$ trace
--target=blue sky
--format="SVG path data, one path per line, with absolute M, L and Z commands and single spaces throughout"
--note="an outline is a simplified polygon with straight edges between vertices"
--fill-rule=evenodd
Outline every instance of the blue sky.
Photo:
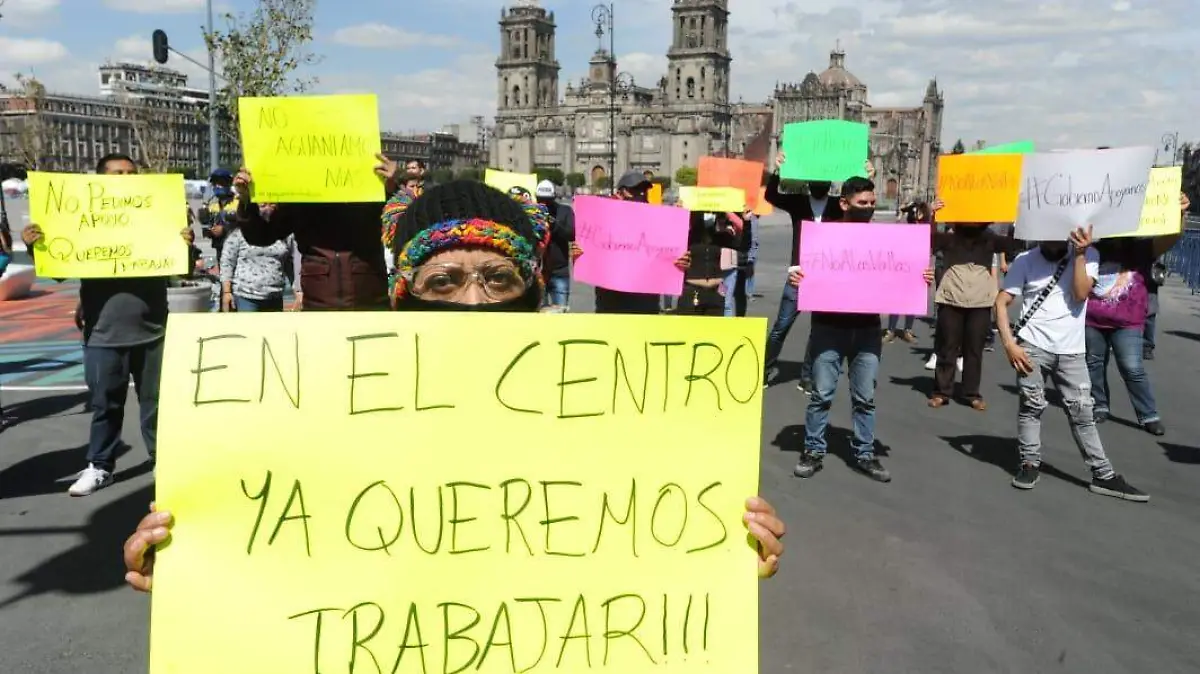
M 1165 131 L 1179 131 L 1182 138 L 1200 139 L 1200 80 L 1194 74 L 1196 44 L 1200 44 L 1200 21 L 1194 21 L 1194 0 L 924 0 L 730 0 L 733 97 L 758 102 L 769 97 L 777 81 L 796 81 L 827 66 L 829 51 L 839 39 L 848 54 L 847 67 L 870 86 L 870 102 L 877 106 L 918 105 L 930 78 L 937 76 L 948 100 L 943 141 L 983 139 L 995 143 L 1028 138 L 1056 147 L 1156 144 Z M 400 131 L 433 129 L 477 115 L 495 114 L 495 69 L 501 0 L 317 0 L 315 52 L 325 57 L 313 70 L 323 92 L 378 92 L 384 127 Z M 149 35 L 154 28 L 166 29 L 176 47 L 202 60 L 203 0 L 6 0 L 0 13 L 0 82 L 15 72 L 34 72 L 53 89 L 85 93 L 97 91 L 95 68 L 104 59 L 149 59 Z M 617 0 L 617 50 L 622 69 L 650 85 L 664 72 L 672 0 Z M 567 80 L 579 80 L 596 45 L 588 0 L 541 0 L 557 17 L 561 92 Z M 252 10 L 254 0 L 217 0 L 217 12 Z M 172 63 L 203 84 L 198 69 L 178 60 Z

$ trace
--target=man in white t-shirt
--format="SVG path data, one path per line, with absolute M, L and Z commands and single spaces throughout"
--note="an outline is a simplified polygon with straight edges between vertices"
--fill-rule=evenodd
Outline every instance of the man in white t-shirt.
M 1020 394 L 1018 433 L 1021 467 L 1011 484 L 1019 489 L 1033 489 L 1040 476 L 1041 452 L 1041 416 L 1047 405 L 1045 394 L 1046 376 L 1052 377 L 1063 399 L 1073 436 L 1093 475 L 1090 492 L 1145 503 L 1149 496 L 1128 484 L 1113 468 L 1104 451 L 1094 419 L 1090 380 L 1085 359 L 1086 348 L 1085 325 L 1087 300 L 1099 274 L 1099 256 L 1092 247 L 1092 232 L 1090 227 L 1073 231 L 1069 241 L 1048 241 L 1018 256 L 1011 264 L 995 304 L 998 327 L 1008 359 L 1017 372 Z M 1008 319 L 1009 306 L 1017 295 L 1023 298 L 1019 320 L 1014 330 Z

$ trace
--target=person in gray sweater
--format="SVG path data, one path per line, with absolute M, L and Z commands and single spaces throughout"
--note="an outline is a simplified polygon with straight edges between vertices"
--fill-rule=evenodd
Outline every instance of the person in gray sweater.
M 221 312 L 279 312 L 283 310 L 283 297 L 290 267 L 293 276 L 291 280 L 298 305 L 302 298 L 302 291 L 295 273 L 300 268 L 298 251 L 293 236 L 277 241 L 268 246 L 255 246 L 248 243 L 238 228 L 228 235 L 224 243 L 220 264 L 220 273 L 222 285 Z

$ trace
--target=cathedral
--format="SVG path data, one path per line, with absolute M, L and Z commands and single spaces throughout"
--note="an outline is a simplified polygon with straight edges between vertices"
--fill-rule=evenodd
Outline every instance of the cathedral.
M 554 15 L 533 0 L 524 0 L 501 12 L 501 53 L 497 63 L 497 117 L 490 148 L 493 167 L 528 174 L 536 168 L 558 168 L 566 174 L 583 173 L 592 186 L 610 173 L 635 169 L 669 177 L 682 167 L 695 167 L 700 157 L 708 155 L 737 155 L 762 132 L 764 107 L 732 104 L 729 97 L 728 0 L 674 0 L 672 41 L 668 51 L 669 72 L 652 86 L 644 86 L 617 72 L 618 66 L 612 54 L 601 45 L 590 60 L 588 76 L 577 83 L 568 82 L 560 99 Z

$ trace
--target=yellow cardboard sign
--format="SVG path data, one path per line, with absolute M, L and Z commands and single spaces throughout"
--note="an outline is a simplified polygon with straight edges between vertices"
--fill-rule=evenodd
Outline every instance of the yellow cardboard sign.
M 307 96 L 239 99 L 240 131 L 245 162 L 253 177 L 252 196 L 256 203 L 333 203 L 380 202 L 385 200 L 383 183 L 374 171 L 381 148 L 377 96 L 371 95 Z
M 731 212 L 740 214 L 745 210 L 746 200 L 745 191 L 739 188 L 729 187 L 681 187 L 679 191 L 680 204 L 689 211 L 698 212 Z
M 156 502 L 176 517 L 171 539 L 158 553 L 151 619 L 150 673 L 277 672 L 580 672 L 594 667 L 627 674 L 758 671 L 757 562 L 742 523 L 744 502 L 758 487 L 765 322 L 760 319 L 517 314 L 304 314 L 173 315 L 167 331 L 160 404 Z M 194 432 L 217 415 L 223 421 L 220 439 Z
M 663 201 L 663 185 L 660 183 L 653 183 L 647 194 L 648 203 L 655 205 L 662 205 Z
M 183 175 L 88 175 L 30 172 L 28 176 L 30 221 L 42 227 L 43 238 L 35 248 L 35 263 L 38 276 L 53 278 L 102 278 L 182 275 L 188 273 L 189 251 L 180 233 L 188 226 L 186 198 Z
M 485 173 L 485 184 L 502 191 L 507 192 L 513 187 L 519 187 L 525 190 L 531 195 L 535 194 L 538 181 L 536 174 L 523 174 L 487 169 Z
M 1180 206 L 1180 195 L 1182 188 L 1182 166 L 1153 168 L 1151 172 L 1139 227 L 1135 232 L 1105 238 L 1134 237 L 1148 237 L 1178 234 L 1182 229 L 1182 212 Z

